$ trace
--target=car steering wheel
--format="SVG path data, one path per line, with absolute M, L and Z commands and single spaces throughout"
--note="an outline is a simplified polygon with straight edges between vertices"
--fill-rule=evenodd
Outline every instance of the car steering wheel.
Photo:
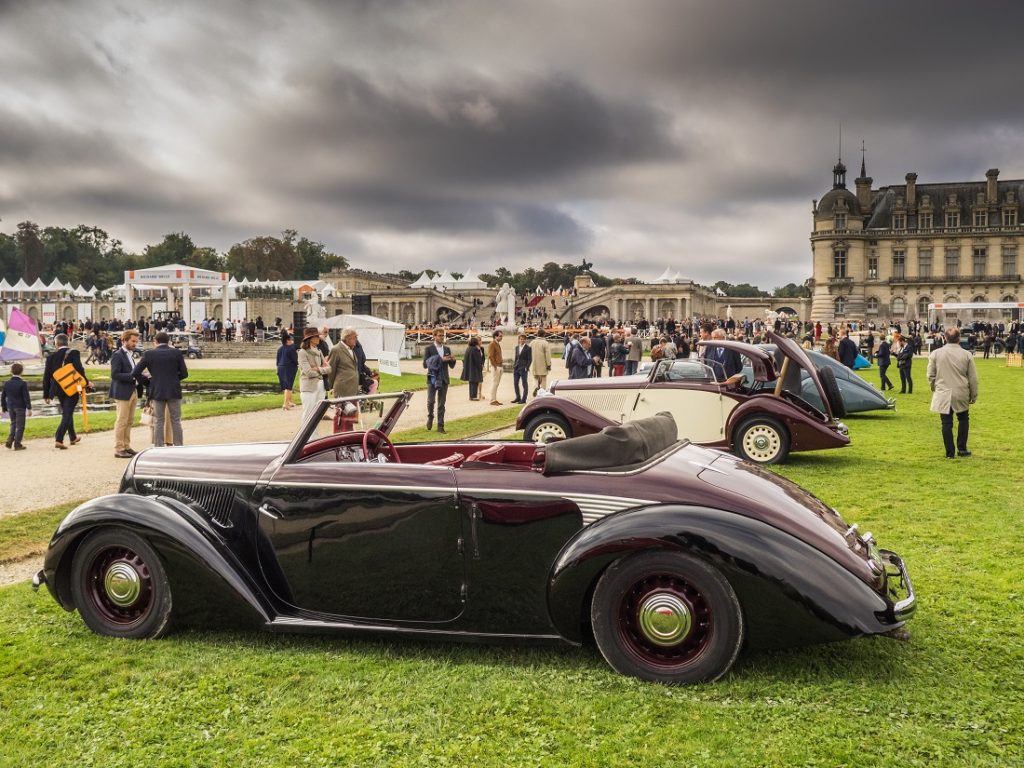
M 371 453 L 369 448 L 371 435 L 376 442 L 376 455 L 386 455 L 389 461 L 396 463 L 402 463 L 399 455 L 395 447 L 386 434 L 377 429 L 369 429 L 364 434 L 362 442 L 363 453 L 367 461 L 371 461 Z

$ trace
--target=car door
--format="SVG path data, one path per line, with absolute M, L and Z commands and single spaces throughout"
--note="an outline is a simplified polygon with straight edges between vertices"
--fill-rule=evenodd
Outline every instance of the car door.
M 712 370 L 698 360 L 690 359 L 660 361 L 644 389 L 638 395 L 630 419 L 638 419 L 648 417 L 663 411 L 671 412 L 677 423 L 680 439 L 685 438 L 697 443 L 713 443 L 724 439 L 724 428 L 727 412 L 735 403 L 730 399 L 724 398 Z
M 349 461 L 301 461 L 283 464 L 270 479 L 261 498 L 259 529 L 270 550 L 261 554 L 263 569 L 272 585 L 276 579 L 287 583 L 276 588 L 279 597 L 302 610 L 333 616 L 388 622 L 446 622 L 457 618 L 462 611 L 464 574 L 454 473 L 446 467 Z

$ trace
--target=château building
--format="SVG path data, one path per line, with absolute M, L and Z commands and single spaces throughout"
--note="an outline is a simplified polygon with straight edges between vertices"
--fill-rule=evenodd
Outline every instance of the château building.
M 813 205 L 812 253 L 813 254 L 811 319 L 823 321 L 852 320 L 929 320 L 928 303 L 1021 302 L 1022 290 L 1019 258 L 1024 241 L 1020 205 L 1024 190 L 1024 180 L 999 181 L 997 168 L 987 171 L 985 181 L 917 184 L 917 173 L 906 173 L 905 184 L 873 189 L 863 161 L 854 193 L 846 188 L 846 168 L 840 159 L 833 169 L 833 188 Z M 1010 310 L 942 313 L 938 321 L 1004 320 L 1010 318 Z

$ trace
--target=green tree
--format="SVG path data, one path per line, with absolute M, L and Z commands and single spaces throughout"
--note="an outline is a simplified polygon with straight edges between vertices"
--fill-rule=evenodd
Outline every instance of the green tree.
M 287 238 L 288 231 L 285 231 L 286 240 L 268 235 L 252 238 L 232 246 L 226 256 L 226 268 L 233 276 L 264 280 L 286 280 L 295 279 L 299 265 L 299 255 L 294 242 Z
M 19 253 L 17 240 L 13 237 L 4 233 L 0 233 L 0 277 L 13 284 L 21 277 L 22 263 Z
M 303 236 L 295 245 L 299 261 L 299 265 L 296 279 L 315 280 L 322 274 L 330 271 L 347 269 L 349 265 L 348 259 L 328 251 L 323 243 L 310 240 Z M 293 230 L 285 230 L 286 241 L 293 241 L 296 234 Z
M 24 277 L 25 281 L 30 284 L 40 277 L 44 266 L 45 247 L 41 239 L 39 225 L 30 221 L 24 221 L 17 225 L 17 232 L 15 236 L 18 246 L 18 253 L 21 264 L 20 274 Z
M 787 283 L 789 284 L 774 289 L 772 295 L 777 298 L 807 298 L 811 295 L 810 291 L 806 285 L 798 285 L 794 283 Z

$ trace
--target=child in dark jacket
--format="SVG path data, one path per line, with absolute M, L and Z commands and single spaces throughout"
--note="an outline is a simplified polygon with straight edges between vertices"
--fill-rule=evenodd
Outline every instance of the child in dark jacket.
M 22 444 L 26 417 L 31 415 L 31 401 L 27 384 L 20 378 L 23 368 L 22 363 L 13 363 L 11 367 L 12 376 L 3 386 L 0 396 L 0 412 L 10 414 L 11 428 L 4 446 L 9 449 L 22 450 L 26 447 Z

